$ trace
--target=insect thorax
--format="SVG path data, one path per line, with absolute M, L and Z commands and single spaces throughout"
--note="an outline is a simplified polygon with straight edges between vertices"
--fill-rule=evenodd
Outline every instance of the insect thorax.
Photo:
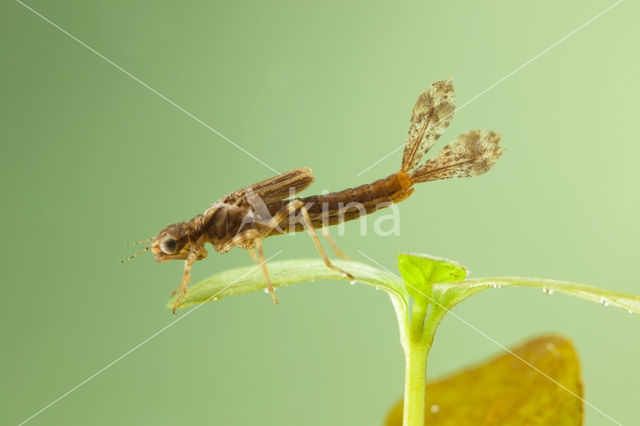
M 250 209 L 219 202 L 216 202 L 203 213 L 203 230 L 216 251 L 222 253 L 226 252 L 232 247 L 228 247 L 228 243 L 243 231 L 253 228 L 253 222 L 252 217 L 253 213 Z

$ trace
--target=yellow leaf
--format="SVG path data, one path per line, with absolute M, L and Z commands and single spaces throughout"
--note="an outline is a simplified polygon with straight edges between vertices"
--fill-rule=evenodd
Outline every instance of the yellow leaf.
M 513 350 L 515 354 L 548 376 L 544 375 L 511 354 L 506 353 L 484 364 L 426 385 L 426 425 L 581 425 L 583 421 L 583 389 L 578 358 L 571 342 L 564 338 L 556 336 L 544 336 L 529 341 Z M 386 420 L 386 426 L 402 426 L 402 401 L 391 410 Z

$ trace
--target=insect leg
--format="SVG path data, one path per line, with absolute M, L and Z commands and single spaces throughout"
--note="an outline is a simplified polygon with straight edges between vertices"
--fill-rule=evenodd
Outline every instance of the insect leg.
M 185 264 L 183 273 L 182 284 L 172 293 L 174 294 L 179 291 L 181 291 L 180 295 L 176 301 L 172 310 L 173 314 L 175 314 L 177 308 L 187 292 L 188 285 L 190 281 L 190 270 L 196 258 L 196 253 L 193 251 L 191 251 L 188 257 L 185 261 Z
M 268 290 L 272 298 L 275 305 L 278 305 L 278 300 L 275 294 L 275 292 L 269 276 L 263 251 L 261 238 L 256 238 L 255 240 L 260 262 L 261 267 L 264 275 L 267 282 Z
M 259 235 L 258 231 L 254 229 L 250 229 L 236 236 L 233 240 L 237 243 L 253 240 L 258 251 L 258 257 L 252 247 L 248 250 L 255 263 L 261 266 L 267 285 L 268 290 L 276 306 L 279 303 L 277 298 L 267 269 L 262 246 L 262 239 Z
M 341 249 L 340 250 L 331 237 L 327 228 L 323 226 L 321 229 L 322 233 L 325 238 L 329 243 L 337 255 L 341 257 L 346 260 L 351 260 Z
M 305 206 L 304 203 L 299 200 L 294 200 L 287 204 L 286 208 L 277 213 L 267 224 L 264 229 L 261 230 L 256 242 L 260 241 L 281 223 L 281 221 L 291 214 L 298 210 L 303 214 L 303 224 L 312 238 L 326 266 L 350 278 L 354 277 L 347 272 L 331 263 L 322 247 L 313 227 L 308 211 Z M 336 252 L 342 257 L 348 259 L 335 244 L 327 233 L 325 235 Z
M 316 247 L 324 262 L 327 267 L 340 273 L 343 275 L 352 279 L 354 278 L 351 274 L 340 268 L 332 264 L 323 248 L 313 227 L 308 211 L 302 202 L 298 201 L 294 201 L 288 204 L 288 210 L 298 210 L 302 213 L 303 219 L 303 224 L 312 238 Z
M 252 248 L 248 250 L 252 258 L 257 265 L 259 262 L 258 258 L 257 257 L 254 249 Z
M 241 242 L 253 239 L 264 239 L 273 229 L 277 228 L 281 221 L 285 219 L 289 213 L 289 210 L 285 208 L 279 212 L 274 216 L 265 224 L 263 229 L 259 232 L 254 228 L 242 232 L 236 235 L 222 247 L 224 251 L 229 250 L 234 247 L 239 245 Z
M 293 200 L 283 209 L 273 216 L 259 233 L 252 229 L 241 234 L 237 235 L 226 244 L 224 248 L 230 248 L 244 241 L 251 239 L 255 240 L 262 264 L 263 271 L 267 280 L 270 292 L 276 303 L 275 293 L 271 293 L 272 287 L 264 261 L 264 256 L 262 253 L 262 248 L 261 241 L 266 237 L 289 215 L 299 210 L 303 216 L 303 224 L 312 238 L 326 266 L 352 279 L 352 275 L 331 263 L 322 247 L 313 227 L 308 211 L 304 205 L 300 200 Z M 329 237 L 330 243 L 339 255 L 341 252 Z M 343 252 L 341 257 L 346 257 Z

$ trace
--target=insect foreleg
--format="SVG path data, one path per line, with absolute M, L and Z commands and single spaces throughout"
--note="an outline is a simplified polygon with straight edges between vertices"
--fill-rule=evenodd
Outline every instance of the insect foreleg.
M 179 290 L 181 293 L 173 306 L 172 312 L 175 314 L 177 308 L 187 292 L 188 285 L 190 281 L 190 271 L 193 264 L 197 257 L 197 254 L 195 250 L 191 250 L 185 262 L 182 281 L 181 285 L 173 292 L 174 296 Z

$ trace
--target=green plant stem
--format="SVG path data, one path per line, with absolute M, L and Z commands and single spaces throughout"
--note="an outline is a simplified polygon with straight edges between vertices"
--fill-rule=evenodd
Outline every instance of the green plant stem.
M 403 425 L 408 426 L 419 425 L 421 426 L 425 424 L 425 400 L 426 378 L 426 365 L 429 348 L 424 346 L 418 341 L 412 340 L 409 345 L 409 349 L 405 357 L 406 366 L 405 377 L 404 409 L 403 412 Z
M 409 340 L 405 354 L 406 369 L 405 374 L 405 385 L 403 419 L 403 426 L 425 426 L 426 376 L 428 354 L 432 345 L 436 330 L 446 311 L 438 306 L 431 305 L 431 310 L 429 311 L 429 304 L 425 306 L 417 301 L 412 312 L 412 316 Z

